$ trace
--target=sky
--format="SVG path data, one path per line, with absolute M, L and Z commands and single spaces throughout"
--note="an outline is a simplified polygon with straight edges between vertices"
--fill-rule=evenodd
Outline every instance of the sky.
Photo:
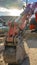
M 6 14 L 4 15 L 9 14 L 7 15 L 11 14 L 10 15 L 16 15 L 14 16 L 18 15 L 19 17 L 20 13 L 20 12 L 24 11 L 20 9 L 24 8 L 23 7 L 24 2 L 26 2 L 26 0 L 0 0 L 0 14 L 4 14 L 2 15 Z M 33 2 L 37 2 L 37 0 L 28 0 L 28 2 L 31 2 L 29 3 Z M 17 11 L 17 15 L 16 13 Z M 16 10 L 16 8 L 17 8 L 17 9 Z M 18 11 L 18 9 L 19 9 L 19 10 Z M 15 14 L 13 14 L 13 13 L 14 13 Z
M 33 2 L 37 2 L 37 0 L 28 0 L 28 2 L 31 2 L 29 3 Z M 22 0 L 25 1 L 27 0 Z
M 0 7 L 4 7 L 9 8 L 16 7 L 14 8 L 18 7 L 16 8 L 22 8 L 23 4 L 23 2 L 26 2 L 26 0 L 0 0 Z M 28 0 L 28 2 L 32 2 L 37 1 L 37 0 Z
M 37 0 L 29 0 L 29 2 L 37 2 Z
M 21 9 L 23 5 L 23 1 L 21 0 L 0 0 L 0 16 L 3 15 L 3 16 L 6 15 L 16 16 L 20 16 L 20 14 L 22 11 L 22 9 Z
M 3 7 L 9 8 L 16 7 L 14 8 L 18 7 L 16 8 L 20 7 L 18 8 L 22 7 L 23 3 L 22 0 L 0 0 L 0 6 Z

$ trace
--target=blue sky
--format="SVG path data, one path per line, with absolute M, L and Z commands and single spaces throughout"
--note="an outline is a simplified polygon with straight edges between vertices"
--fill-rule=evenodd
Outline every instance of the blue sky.
M 37 2 L 37 0 L 28 0 L 30 2 Z M 26 1 L 26 0 L 22 0 L 25 1 Z

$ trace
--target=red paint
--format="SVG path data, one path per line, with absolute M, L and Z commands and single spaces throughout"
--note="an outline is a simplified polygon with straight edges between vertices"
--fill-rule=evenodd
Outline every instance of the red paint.
M 26 26 L 26 22 L 23 22 L 20 27 L 20 28 L 22 31 L 25 27 Z
M 32 24 L 31 26 L 30 24 L 30 30 L 37 28 L 36 27 L 36 26 Z
M 37 21 L 37 13 L 35 13 L 36 23 Z
M 13 35 L 13 28 L 11 26 L 8 32 L 9 37 L 10 36 Z

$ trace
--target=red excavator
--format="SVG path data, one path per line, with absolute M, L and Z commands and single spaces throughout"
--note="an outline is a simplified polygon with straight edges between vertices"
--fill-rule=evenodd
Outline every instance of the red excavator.
M 22 17 L 20 17 L 20 20 L 18 20 L 18 22 L 16 22 L 16 20 L 14 22 L 11 22 L 9 21 L 8 25 L 9 25 L 9 29 L 8 31 L 5 38 L 5 44 L 4 45 L 5 45 L 5 50 L 4 50 L 4 61 L 9 64 L 8 65 L 10 65 L 10 64 L 18 64 L 22 60 L 22 58 L 24 58 L 24 55 L 22 55 L 23 56 L 22 58 L 20 57 L 20 59 L 18 60 L 18 59 L 16 59 L 17 58 L 17 54 L 16 54 L 17 53 L 17 47 L 18 47 L 18 45 L 20 45 L 22 42 L 23 41 L 23 36 L 24 36 L 25 32 L 24 30 L 25 30 L 26 24 L 27 24 L 27 21 L 26 20 L 27 20 L 27 16 L 28 16 L 28 14 L 23 15 Z M 24 52 L 25 53 L 25 51 Z M 31 28 L 30 28 L 31 29 Z M 23 33 L 24 32 L 24 33 Z M 23 53 L 23 52 L 22 53 Z M 19 54 L 20 55 L 20 54 Z M 26 55 L 26 54 L 25 55 Z
M 14 37 L 18 35 L 20 31 L 23 31 L 24 27 L 25 29 L 26 24 L 25 20 L 26 16 L 23 16 L 21 19 L 21 23 L 20 24 L 17 22 L 11 22 L 9 21 L 8 23 L 9 29 L 7 33 L 7 35 L 6 42 L 14 42 L 13 37 L 14 38 L 16 38 Z M 19 21 L 20 23 L 20 20 Z M 12 41 L 12 40 L 13 40 L 13 41 Z
M 8 22 L 9 29 L 5 37 L 5 42 L 4 45 L 5 45 L 5 50 L 4 50 L 4 54 L 3 55 L 4 55 L 4 61 L 9 64 L 8 65 L 10 65 L 10 64 L 18 64 L 24 58 L 24 55 L 22 55 L 22 58 L 17 59 L 18 57 L 17 57 L 17 46 L 18 46 L 18 43 L 20 45 L 20 43 L 22 43 L 23 37 L 24 34 L 22 33 L 25 28 L 26 25 L 25 18 L 24 18 L 25 16 L 24 16 L 19 20 L 19 22 L 16 22 L 16 21 L 12 22 L 10 21 Z M 25 52 L 24 53 L 22 52 L 23 54 L 25 54 Z M 21 23 L 19 24 L 19 23 Z M 23 21 L 22 20 L 23 20 Z M 22 21 L 22 22 L 21 22 Z M 23 35 L 22 34 L 23 34 Z M 20 47 L 20 46 L 19 46 Z M 20 56 L 19 57 L 20 57 Z

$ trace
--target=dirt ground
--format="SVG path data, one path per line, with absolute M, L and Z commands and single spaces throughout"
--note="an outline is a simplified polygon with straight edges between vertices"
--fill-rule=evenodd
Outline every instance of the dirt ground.
M 28 56 L 28 59 L 24 59 L 23 63 L 20 65 L 37 65 L 37 48 L 29 48 L 26 42 L 24 42 L 24 47 L 26 52 Z M 0 52 L 0 65 L 8 65 L 4 63 L 2 54 Z M 27 62 L 27 60 L 28 60 L 28 61 Z
M 28 54 L 30 64 L 28 65 L 37 65 L 37 48 L 30 48 L 26 45 L 28 44 L 25 44 L 26 53 Z
M 29 55 L 30 61 L 30 65 L 37 65 L 37 48 L 30 48 L 29 51 Z

